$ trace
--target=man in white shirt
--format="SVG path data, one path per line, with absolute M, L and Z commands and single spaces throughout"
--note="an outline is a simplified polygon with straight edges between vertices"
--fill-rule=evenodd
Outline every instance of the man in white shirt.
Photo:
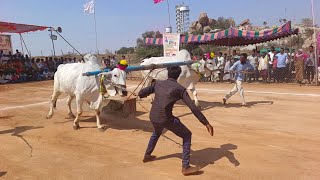
M 253 51 L 252 49 L 252 53 L 249 57 L 248 55 L 248 59 L 250 63 L 254 68 L 255 74 L 251 74 L 247 75 L 249 76 L 249 81 L 250 83 L 252 81 L 252 77 L 254 81 L 257 81 L 259 77 L 258 76 L 257 67 L 258 69 L 258 60 L 257 51 L 254 49 Z
M 222 81 L 222 77 L 221 75 L 223 74 L 221 74 L 224 68 L 225 58 L 224 60 L 223 53 L 221 52 L 219 52 L 216 60 L 216 67 L 217 71 L 214 72 L 214 77 L 213 81 L 216 82 L 218 78 L 219 79 L 221 80 L 219 81 Z

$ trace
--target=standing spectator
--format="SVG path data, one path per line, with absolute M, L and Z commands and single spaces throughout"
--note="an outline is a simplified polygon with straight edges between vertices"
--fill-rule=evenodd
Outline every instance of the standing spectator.
M 110 59 L 111 61 L 111 56 L 108 56 L 105 60 L 104 58 L 104 63 L 106 68 L 111 68 L 111 64 Z
M 16 55 L 16 57 L 21 57 L 22 55 L 21 51 L 20 53 L 18 49 L 16 49 L 16 53 L 13 55 Z
M 268 54 L 266 53 L 262 53 L 262 54 L 259 59 L 258 71 L 260 72 L 260 76 L 261 76 L 264 82 L 268 81 L 267 80 L 267 76 L 268 72 L 267 73 L 268 67 Z
M 273 78 L 273 82 L 275 82 L 278 74 L 277 73 L 277 56 L 275 56 L 278 52 L 275 50 L 273 50 L 272 54 L 274 54 L 273 57 L 272 61 L 270 57 L 270 62 L 272 62 L 271 67 L 269 70 L 270 70 L 270 77 Z
M 114 55 L 110 61 L 110 65 L 112 69 L 113 68 L 116 66 L 116 59 Z
M 233 50 L 232 56 L 233 54 L 233 60 L 232 64 L 236 62 L 240 59 L 240 57 L 237 52 L 236 50 Z
M 286 48 L 285 50 L 285 54 L 287 54 L 286 64 L 285 77 L 287 79 L 286 82 L 289 82 L 291 78 L 291 74 L 292 68 L 291 70 L 292 58 L 292 54 L 290 52 L 289 48 Z
M 289 56 L 285 53 L 284 52 L 284 48 L 281 48 L 280 53 L 279 53 L 275 55 L 277 58 L 277 81 L 281 83 L 285 81 L 284 80 L 286 69 L 286 61 L 288 57 Z
M 303 80 L 304 68 L 304 61 L 306 57 L 305 56 L 302 49 L 299 49 L 297 54 L 295 55 L 294 59 L 295 63 L 295 67 L 296 77 L 295 79 L 297 83 L 301 84 Z
M 256 49 L 254 49 L 253 48 L 252 53 L 249 57 L 248 55 L 248 59 L 250 63 L 254 68 L 254 74 L 249 74 L 249 82 L 251 82 L 253 78 L 253 82 L 254 81 L 258 80 L 258 58 Z
M 9 60 L 12 60 L 13 57 L 11 52 L 10 50 L 7 56 Z
M 274 62 L 275 49 L 272 45 L 268 54 L 269 58 L 269 70 L 268 75 L 269 73 L 270 79 L 273 75 L 273 62 L 274 64 L 273 60 Z
M 306 73 L 307 79 L 309 84 L 313 83 L 315 71 L 315 59 L 314 48 L 311 44 L 311 46 L 309 46 L 309 52 L 308 57 L 306 61 Z
M 232 73 L 229 72 L 229 70 L 231 67 L 232 66 L 231 62 L 231 58 L 230 56 L 226 58 L 226 62 L 224 68 L 224 73 L 223 80 L 229 82 L 231 81 L 232 77 Z
M 216 63 L 217 69 L 220 71 L 216 71 L 217 75 L 216 73 L 216 77 L 218 77 L 221 82 L 223 77 L 223 75 L 222 77 L 225 63 L 225 59 L 222 52 L 219 52 L 218 54 L 217 61 L 217 65 Z

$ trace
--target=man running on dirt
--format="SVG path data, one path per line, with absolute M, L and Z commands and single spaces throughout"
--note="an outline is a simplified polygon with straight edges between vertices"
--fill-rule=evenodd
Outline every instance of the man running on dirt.
M 146 151 L 144 157 L 143 162 L 148 162 L 154 160 L 156 156 L 151 155 L 162 132 L 164 128 L 165 128 L 171 131 L 175 134 L 183 139 L 182 169 L 182 175 L 190 175 L 195 173 L 199 171 L 199 169 L 195 167 L 190 166 L 190 155 L 191 137 L 192 133 L 185 125 L 180 122 L 179 118 L 173 116 L 172 112 L 174 104 L 179 100 L 182 99 L 186 105 L 190 108 L 192 112 L 198 119 L 207 129 L 212 137 L 214 133 L 213 127 L 209 123 L 206 118 L 201 112 L 195 105 L 189 96 L 186 89 L 177 82 L 177 80 L 181 72 L 181 68 L 179 66 L 167 67 L 168 73 L 168 79 L 163 81 L 156 81 L 150 86 L 143 89 L 139 92 L 138 96 L 141 98 L 147 97 L 149 95 L 155 92 L 155 98 L 152 105 L 150 115 L 150 119 L 154 127 L 154 131 L 151 137 Z

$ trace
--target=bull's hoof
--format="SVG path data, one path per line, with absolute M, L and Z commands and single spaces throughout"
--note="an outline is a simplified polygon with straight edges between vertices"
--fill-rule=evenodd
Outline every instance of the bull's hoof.
M 52 115 L 48 115 L 47 114 L 46 119 L 50 119 L 54 116 Z
M 103 126 L 97 129 L 101 132 L 103 132 L 108 128 L 106 126 Z
M 79 130 L 80 128 L 79 124 L 77 125 L 73 125 L 73 129 L 75 130 Z

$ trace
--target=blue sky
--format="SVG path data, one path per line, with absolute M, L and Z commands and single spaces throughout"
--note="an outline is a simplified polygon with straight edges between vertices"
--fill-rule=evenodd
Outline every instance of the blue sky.
M 81 53 L 95 52 L 95 41 L 94 20 L 92 15 L 86 17 L 83 12 L 83 6 L 88 0 L 15 0 L 1 0 L 0 21 L 6 21 L 20 23 L 43 25 L 56 27 L 61 26 L 63 30 L 63 36 L 73 44 Z M 137 38 L 147 30 L 159 30 L 163 32 L 165 27 L 168 26 L 167 4 L 163 2 L 157 5 L 153 4 L 153 0 L 96 0 L 96 14 L 98 37 L 98 43 L 99 51 L 103 52 L 107 49 L 114 51 L 123 46 L 134 46 Z M 290 19 L 294 22 L 298 22 L 305 17 L 311 17 L 311 9 L 310 0 L 270 0 L 266 1 L 260 0 L 231 0 L 227 1 L 215 0 L 169 0 L 172 26 L 174 27 L 175 23 L 175 13 L 174 6 L 183 2 L 190 6 L 190 21 L 196 20 L 201 12 L 207 12 L 210 18 L 216 18 L 221 16 L 228 17 L 233 17 L 238 23 L 244 19 L 249 18 L 254 25 L 262 25 L 262 21 L 267 21 L 269 25 L 278 25 L 278 19 L 282 17 Z M 33 56 L 40 55 L 42 50 L 43 55 L 50 55 L 52 47 L 48 31 L 24 34 L 26 43 Z M 55 42 L 57 55 L 61 54 L 61 50 L 65 53 L 73 50 L 59 37 Z M 314 0 L 316 9 L 316 23 L 320 25 L 320 0 Z M 17 35 L 13 35 L 13 45 L 14 49 L 21 49 L 19 38 Z

